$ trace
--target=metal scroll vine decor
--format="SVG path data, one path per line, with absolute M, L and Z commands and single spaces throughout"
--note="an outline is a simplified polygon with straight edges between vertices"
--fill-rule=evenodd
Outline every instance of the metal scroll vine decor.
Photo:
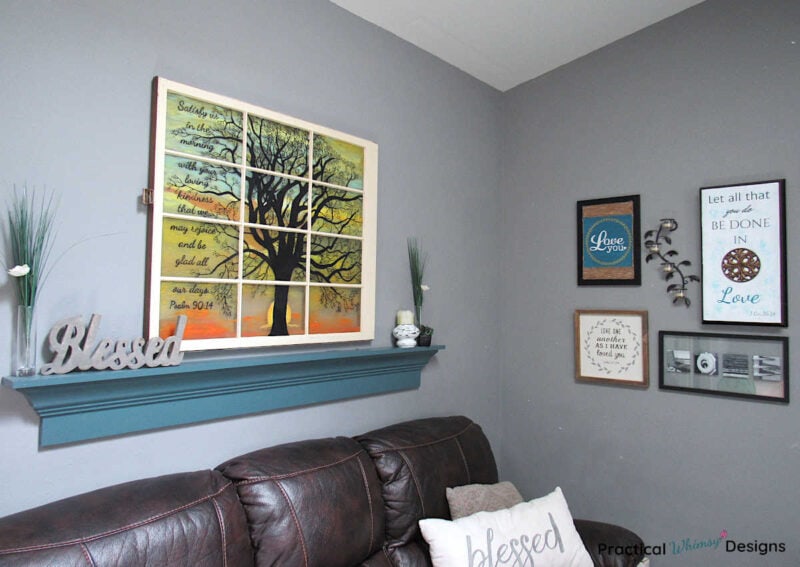
M 661 270 L 667 281 L 673 280 L 676 276 L 680 279 L 680 283 L 670 283 L 667 287 L 667 292 L 673 296 L 673 304 L 683 302 L 687 308 L 692 304 L 687 294 L 687 284 L 692 281 L 697 282 L 701 281 L 698 276 L 685 273 L 686 268 L 692 265 L 688 260 L 677 261 L 678 252 L 671 248 L 672 241 L 669 235 L 679 227 L 676 219 L 666 218 L 661 220 L 658 229 L 647 231 L 644 236 L 645 240 L 644 244 L 648 252 L 644 262 L 648 263 L 652 260 L 660 260 Z

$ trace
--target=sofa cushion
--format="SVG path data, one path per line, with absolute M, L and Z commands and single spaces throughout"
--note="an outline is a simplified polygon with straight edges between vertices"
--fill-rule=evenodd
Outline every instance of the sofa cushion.
M 276 446 L 237 457 L 219 466 L 218 470 L 235 483 L 248 520 L 257 566 L 349 567 L 365 562 L 381 550 L 384 532 L 383 509 L 379 483 L 372 462 L 361 446 L 352 439 L 339 437 L 304 441 Z M 370 564 L 380 565 L 381 555 L 373 558 Z
M 643 540 L 636 533 L 617 525 L 594 521 L 575 519 L 574 524 L 586 548 L 593 560 L 595 565 L 603 567 L 633 567 L 638 565 L 643 566 L 647 565 L 643 552 L 645 547 Z M 631 553 L 617 553 L 617 550 L 627 550 Z
M 381 549 L 361 564 L 360 567 L 396 567 L 388 556 L 385 549 Z
M 447 487 L 476 483 L 492 484 L 497 482 L 497 468 L 488 440 L 479 426 L 464 416 L 455 416 L 409 421 L 373 431 L 356 437 L 372 458 L 381 481 L 385 513 L 387 551 L 396 565 L 423 565 L 429 563 L 427 549 L 419 531 L 418 521 L 423 518 L 450 518 L 446 494 Z
M 117 567 L 137 567 L 145 564 L 193 567 L 209 567 L 222 565 L 253 566 L 252 555 L 244 514 L 231 483 L 216 471 L 200 471 L 139 480 L 102 489 L 49 504 L 0 519 L 0 563 L 4 567 L 113 565 Z

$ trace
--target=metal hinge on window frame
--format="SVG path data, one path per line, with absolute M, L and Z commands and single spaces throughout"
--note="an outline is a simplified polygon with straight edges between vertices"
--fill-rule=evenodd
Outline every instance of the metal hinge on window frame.
M 154 191 L 151 187 L 142 189 L 141 199 L 143 204 L 151 207 L 154 203 Z

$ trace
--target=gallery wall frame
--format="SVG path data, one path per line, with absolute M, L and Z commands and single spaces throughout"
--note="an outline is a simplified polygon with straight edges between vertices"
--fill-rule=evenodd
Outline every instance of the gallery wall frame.
M 736 324 L 786 327 L 788 323 L 785 190 L 785 179 L 700 188 L 702 276 L 702 321 L 708 324 Z
M 789 350 L 788 337 L 730 334 L 659 331 L 659 389 L 785 403 L 789 404 Z
M 626 196 L 577 201 L 577 265 L 578 285 L 641 285 L 640 195 Z
M 574 312 L 574 323 L 575 377 L 577 381 L 584 382 L 602 383 L 647 388 L 649 384 L 649 360 L 648 311 L 633 310 L 581 309 Z
M 153 130 L 151 168 L 152 207 L 150 212 L 147 317 L 147 336 L 169 337 L 180 314 L 188 317 L 181 348 L 186 351 L 370 340 L 374 338 L 377 213 L 377 143 L 201 89 L 157 77 L 153 80 Z

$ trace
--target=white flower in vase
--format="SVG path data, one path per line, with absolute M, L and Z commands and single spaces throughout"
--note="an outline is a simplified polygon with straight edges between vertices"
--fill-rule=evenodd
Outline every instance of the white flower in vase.
M 21 265 L 17 265 L 7 271 L 9 275 L 15 277 L 21 277 L 26 276 L 30 271 L 30 267 L 26 264 Z

